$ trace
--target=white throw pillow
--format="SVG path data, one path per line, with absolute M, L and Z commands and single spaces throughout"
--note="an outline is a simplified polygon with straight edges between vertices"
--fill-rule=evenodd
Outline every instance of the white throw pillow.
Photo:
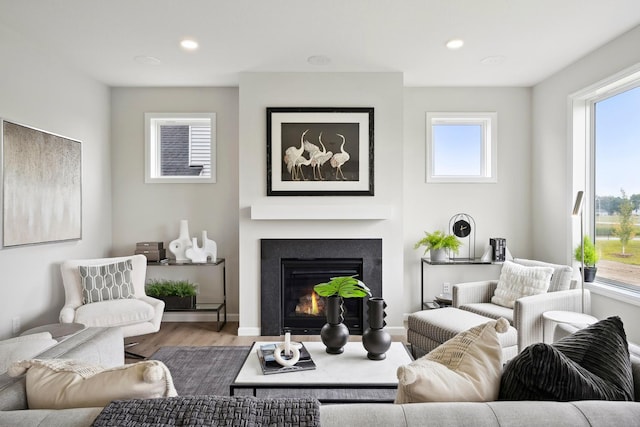
M 474 401 L 492 401 L 498 398 L 502 367 L 502 350 L 497 334 L 508 331 L 509 325 L 507 319 L 501 318 L 472 328 L 458 334 L 424 356 L 405 366 L 399 367 L 397 371 L 398 389 L 395 403 Z
M 42 352 L 58 343 L 49 332 L 43 332 L 41 333 L 31 334 L 0 341 L 0 373 L 6 372 L 10 365 L 15 362 L 21 360 L 35 357 Z
M 162 362 L 153 360 L 140 362 L 109 369 L 74 360 L 62 359 L 39 360 L 35 359 L 21 361 L 13 364 L 8 371 L 10 376 L 18 376 L 26 372 L 26 390 L 29 409 L 61 409 L 87 407 L 103 407 L 113 400 L 155 398 L 177 396 L 169 370 Z
M 544 293 L 548 290 L 554 269 L 550 267 L 529 267 L 520 265 L 506 260 L 503 265 L 498 283 L 494 295 L 491 300 L 492 303 L 506 307 L 513 308 L 516 299 L 527 296 Z

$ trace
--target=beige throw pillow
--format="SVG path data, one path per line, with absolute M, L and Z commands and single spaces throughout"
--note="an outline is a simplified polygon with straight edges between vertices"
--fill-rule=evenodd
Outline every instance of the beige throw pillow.
M 527 296 L 544 293 L 548 290 L 554 269 L 550 267 L 529 267 L 520 265 L 509 261 L 505 261 L 502 268 L 497 287 L 491 300 L 492 303 L 510 308 L 514 307 L 516 299 Z
M 502 366 L 502 351 L 497 332 L 506 332 L 510 325 L 504 317 L 472 328 L 458 334 L 424 356 L 405 366 L 399 367 L 397 371 L 398 383 L 398 390 L 395 403 L 470 401 L 493 401 L 498 397 Z
M 26 390 L 29 409 L 61 409 L 85 407 L 103 407 L 113 400 L 124 399 L 169 397 L 177 395 L 169 370 L 161 361 L 145 361 L 109 369 L 73 360 L 63 359 L 40 360 L 34 359 L 14 363 L 9 371 L 9 376 L 18 376 L 26 372 Z

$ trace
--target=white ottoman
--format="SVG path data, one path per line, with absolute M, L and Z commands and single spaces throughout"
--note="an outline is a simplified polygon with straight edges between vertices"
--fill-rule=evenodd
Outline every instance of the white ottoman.
M 419 357 L 429 352 L 461 332 L 495 319 L 488 318 L 468 311 L 450 307 L 445 308 L 419 311 L 408 316 L 408 323 L 407 340 L 411 345 L 413 357 Z M 503 352 L 503 363 L 517 355 L 517 330 L 511 325 L 507 332 L 498 335 Z

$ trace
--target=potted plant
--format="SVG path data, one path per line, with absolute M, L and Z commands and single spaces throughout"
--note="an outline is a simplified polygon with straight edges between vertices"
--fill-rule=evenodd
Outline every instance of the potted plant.
M 197 289 L 196 285 L 187 280 L 173 280 L 155 279 L 149 281 L 146 286 L 146 295 L 163 300 L 167 311 L 176 310 L 188 310 L 195 309 Z
M 588 236 L 584 236 L 582 245 L 578 245 L 575 249 L 574 254 L 574 258 L 581 263 L 583 262 L 583 250 L 584 252 L 584 271 L 582 272 L 585 282 L 592 282 L 594 281 L 597 269 L 596 264 L 599 258 L 593 241 Z
M 343 347 L 347 343 L 349 335 L 349 330 L 343 323 L 343 308 L 342 304 L 343 298 L 360 298 L 371 296 L 370 289 L 361 281 L 357 279 L 353 276 L 343 276 L 331 278 L 329 282 L 315 285 L 314 290 L 318 295 L 327 299 L 326 309 L 327 322 L 322 328 L 320 333 L 322 341 L 326 347 L 326 352 L 332 354 L 339 354 L 344 351 Z
M 445 235 L 443 231 L 438 230 L 432 233 L 425 232 L 425 236 L 415 244 L 414 249 L 417 249 L 422 246 L 426 247 L 424 253 L 430 250 L 430 257 L 432 261 L 447 261 L 447 250 L 453 251 L 454 253 L 458 253 L 461 243 L 459 239 L 454 235 Z

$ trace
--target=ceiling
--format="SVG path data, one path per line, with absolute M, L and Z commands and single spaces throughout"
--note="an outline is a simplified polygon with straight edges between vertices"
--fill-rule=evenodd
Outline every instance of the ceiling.
M 240 72 L 403 72 L 405 86 L 532 86 L 593 50 L 640 24 L 640 0 L 194 0 L 0 0 L 0 26 L 35 47 L 110 86 L 237 86 Z M 179 40 L 190 36 L 199 42 L 200 48 L 190 53 L 180 48 Z M 446 40 L 459 37 L 466 42 L 461 49 L 453 51 L 445 47 Z M 313 65 L 307 61 L 310 56 L 326 56 L 330 63 Z M 160 64 L 140 63 L 134 57 L 156 57 Z

